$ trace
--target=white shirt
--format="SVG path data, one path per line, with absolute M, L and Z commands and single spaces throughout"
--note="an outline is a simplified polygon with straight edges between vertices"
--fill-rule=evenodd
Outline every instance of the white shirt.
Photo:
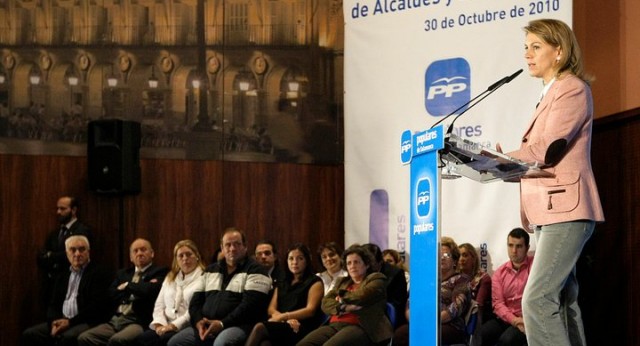
M 335 285 L 336 281 L 339 277 L 344 277 L 348 276 L 348 272 L 346 270 L 342 269 L 334 275 L 332 276 L 326 271 L 316 274 L 322 279 L 324 286 L 324 292 L 325 296 Z
M 75 317 L 78 313 L 77 300 L 79 285 L 84 271 L 84 267 L 76 272 L 72 267 L 69 272 L 71 272 L 69 277 L 67 293 L 64 300 L 62 310 L 64 316 L 69 319 Z
M 198 279 L 202 278 L 202 269 L 198 267 L 183 278 L 180 272 L 173 281 L 169 281 L 168 278 L 165 278 L 155 304 L 153 314 L 153 319 L 149 327 L 155 331 L 155 324 L 165 325 L 172 323 L 180 330 L 189 325 L 190 321 L 189 306 L 190 301 L 197 286 Z
M 541 93 L 540 97 L 540 101 L 542 100 L 550 88 L 553 83 L 555 82 L 556 78 L 554 77 L 549 83 L 545 84 Z

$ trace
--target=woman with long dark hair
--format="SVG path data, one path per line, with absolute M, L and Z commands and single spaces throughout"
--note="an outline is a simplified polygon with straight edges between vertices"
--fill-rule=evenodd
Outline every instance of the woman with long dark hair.
M 275 288 L 273 296 L 268 308 L 269 320 L 256 324 L 246 342 L 246 346 L 256 346 L 277 345 L 281 346 L 294 345 L 322 322 L 324 316 L 319 306 L 323 295 L 323 285 L 321 279 L 314 274 L 310 252 L 307 246 L 301 243 L 296 243 L 287 250 L 287 265 L 288 269 L 285 274 L 285 280 L 278 283 Z

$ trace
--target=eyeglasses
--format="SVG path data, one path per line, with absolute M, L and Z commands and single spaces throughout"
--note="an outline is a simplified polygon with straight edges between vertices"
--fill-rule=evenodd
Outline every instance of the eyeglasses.
M 451 258 L 451 254 L 447 253 L 443 253 L 441 256 L 441 259 L 449 259 Z

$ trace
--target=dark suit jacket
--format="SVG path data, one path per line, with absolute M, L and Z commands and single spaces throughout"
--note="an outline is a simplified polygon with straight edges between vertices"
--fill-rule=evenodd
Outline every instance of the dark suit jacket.
M 160 290 L 165 277 L 168 271 L 167 267 L 160 267 L 152 265 L 144 271 L 138 283 L 133 283 L 132 280 L 135 272 L 135 268 L 122 269 L 117 272 L 116 278 L 112 283 L 109 289 L 110 295 L 114 304 L 114 311 L 121 304 L 129 302 L 132 294 L 133 296 L 132 306 L 136 319 L 136 323 L 141 325 L 146 328 L 152 320 L 152 314 L 155 302 Z M 123 282 L 128 282 L 127 287 L 121 291 L 116 288 Z
M 69 267 L 69 263 L 65 251 L 64 240 L 61 244 L 58 237 L 59 237 L 60 228 L 57 228 L 49 233 L 45 242 L 44 250 L 38 255 L 38 265 L 42 268 L 49 279 L 54 279 L 57 274 L 66 271 Z M 87 237 L 92 246 L 92 233 L 89 227 L 80 222 L 80 220 L 76 220 L 69 229 L 67 237 L 73 235 L 83 235 Z
M 108 288 L 114 274 L 90 262 L 85 268 L 79 284 L 77 299 L 78 314 L 70 320 L 70 326 L 85 323 L 91 325 L 95 325 L 104 322 L 108 319 L 111 312 L 108 296 Z M 70 269 L 60 273 L 54 286 L 52 298 L 48 307 L 47 316 L 47 320 L 50 324 L 53 321 L 64 317 L 62 310 L 68 287 L 68 283 L 70 278 Z
M 396 325 L 401 325 L 406 322 L 405 313 L 405 309 L 408 296 L 406 279 L 404 274 L 404 270 L 383 261 L 380 272 L 387 277 L 387 285 L 386 289 L 387 293 L 387 301 L 393 305 L 396 311 Z

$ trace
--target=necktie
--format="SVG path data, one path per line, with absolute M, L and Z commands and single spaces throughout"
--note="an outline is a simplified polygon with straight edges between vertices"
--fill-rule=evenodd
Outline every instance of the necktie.
M 59 244 L 63 247 L 64 247 L 64 243 L 67 237 L 69 232 L 68 228 L 64 225 L 62 226 L 61 226 L 59 234 Z
M 132 307 L 132 303 L 134 299 L 134 295 L 130 295 L 128 301 L 120 305 L 119 310 L 120 311 L 122 315 L 128 315 L 132 313 L 133 311 Z M 140 279 L 140 272 L 136 271 L 131 281 L 133 283 L 138 283 Z

